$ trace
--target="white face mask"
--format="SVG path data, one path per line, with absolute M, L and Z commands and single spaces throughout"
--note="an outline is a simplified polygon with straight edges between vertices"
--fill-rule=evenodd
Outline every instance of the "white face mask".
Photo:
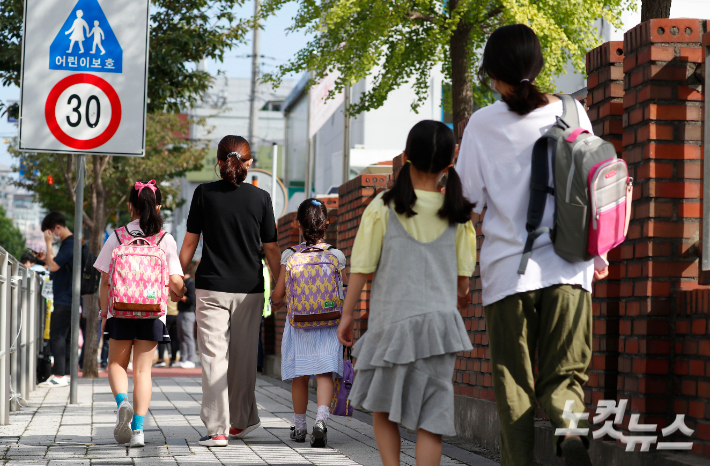
M 52 233 L 53 242 L 55 242 L 56 243 L 61 241 L 61 237 L 55 234 L 53 230 Z

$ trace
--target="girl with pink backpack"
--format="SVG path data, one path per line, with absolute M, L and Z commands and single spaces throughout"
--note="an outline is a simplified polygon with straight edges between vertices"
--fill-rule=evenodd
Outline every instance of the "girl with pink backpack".
M 102 274 L 100 293 L 101 314 L 104 337 L 109 339 L 109 354 L 108 379 L 118 407 L 114 436 L 119 444 L 130 443 L 131 447 L 144 447 L 143 421 L 147 413 L 152 393 L 151 367 L 158 342 L 169 342 L 170 338 L 165 324 L 168 298 L 177 302 L 186 292 L 175 240 L 171 235 L 162 230 L 163 220 L 159 213 L 163 197 L 154 179 L 146 183 L 136 182 L 129 192 L 128 210 L 133 219 L 128 225 L 118 228 L 106 241 L 94 265 Z M 132 405 L 128 399 L 128 377 L 127 372 L 132 351 L 133 353 L 134 391 Z

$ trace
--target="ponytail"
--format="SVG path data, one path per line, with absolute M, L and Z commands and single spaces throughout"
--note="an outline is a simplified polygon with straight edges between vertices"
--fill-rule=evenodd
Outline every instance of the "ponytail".
M 514 86 L 515 91 L 513 94 L 501 95 L 502 100 L 508 105 L 509 109 L 519 115 L 523 116 L 544 105 L 548 102 L 544 94 L 538 90 L 534 84 L 527 80 L 523 80 L 518 86 Z
M 417 213 L 412 209 L 416 202 L 417 198 L 413 185 L 411 177 L 411 163 L 405 163 L 398 174 L 393 187 L 384 193 L 382 199 L 385 204 L 389 205 L 391 201 L 394 201 L 394 211 L 402 215 L 406 215 L 409 219 Z
M 236 186 L 242 183 L 246 179 L 247 173 L 247 168 L 239 156 L 232 156 L 225 161 L 220 168 L 220 174 L 222 179 Z
M 438 213 L 440 218 L 448 220 L 449 224 L 460 223 L 465 223 L 470 220 L 470 216 L 475 204 L 470 202 L 464 197 L 462 185 L 459 177 L 453 166 L 449 168 L 444 198 L 444 203 Z
M 246 164 L 252 157 L 249 143 L 242 136 L 227 135 L 220 142 L 217 149 L 217 157 L 222 163 L 220 169 L 220 174 L 222 179 L 238 187 L 246 178 L 248 168 Z
M 145 236 L 153 236 L 160 232 L 164 222 L 162 216 L 159 214 L 158 209 L 162 202 L 162 195 L 159 187 L 155 185 L 155 181 L 151 179 L 151 182 L 145 183 L 137 182 L 131 189 L 129 196 L 129 201 L 137 213 L 140 213 L 139 225 Z

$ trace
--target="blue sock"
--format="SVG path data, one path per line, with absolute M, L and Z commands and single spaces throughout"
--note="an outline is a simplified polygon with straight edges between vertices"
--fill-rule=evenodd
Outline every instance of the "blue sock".
M 118 408 L 119 407 L 123 400 L 127 399 L 127 394 L 125 393 L 120 393 L 115 396 L 115 400 L 117 404 Z
M 142 416 L 134 414 L 131 425 L 131 429 L 135 431 L 136 430 L 143 430 L 143 427 L 145 416 Z

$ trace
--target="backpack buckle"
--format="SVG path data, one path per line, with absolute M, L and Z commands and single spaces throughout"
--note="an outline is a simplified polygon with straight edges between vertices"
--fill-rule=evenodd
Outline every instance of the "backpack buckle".
M 556 116 L 556 121 L 555 125 L 559 127 L 564 130 L 564 129 L 568 129 L 572 127 L 561 117 L 560 116 Z

